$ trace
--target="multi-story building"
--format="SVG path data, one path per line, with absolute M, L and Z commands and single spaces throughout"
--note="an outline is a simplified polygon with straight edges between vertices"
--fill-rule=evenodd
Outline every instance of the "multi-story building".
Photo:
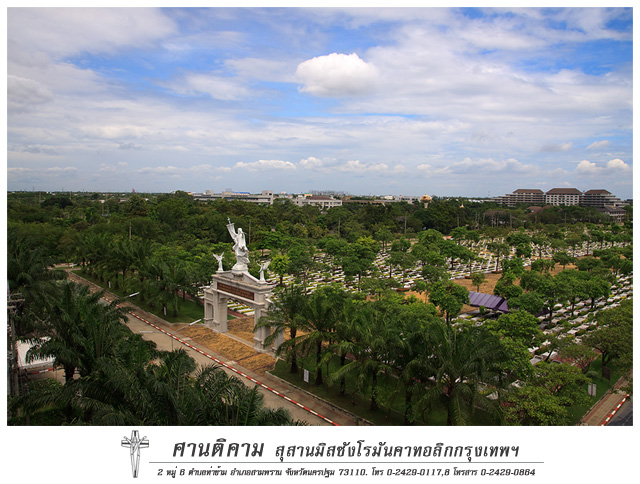
M 577 205 L 598 208 L 602 208 L 606 206 L 617 207 L 627 205 L 608 191 L 603 189 L 594 189 L 588 190 L 584 193 L 575 188 L 553 188 L 546 192 L 538 189 L 517 189 L 513 193 L 495 198 L 495 202 L 499 204 L 512 207 L 522 203 L 528 206 L 543 206 L 547 205 L 562 206 L 570 206 Z
M 584 192 L 581 205 L 588 206 L 599 208 L 607 206 L 611 206 L 616 207 L 623 205 L 621 200 L 616 197 L 608 191 L 603 189 L 592 189 Z
M 296 205 L 301 206 L 310 205 L 319 207 L 324 210 L 335 207 L 342 206 L 342 199 L 336 199 L 332 197 L 324 195 L 312 195 L 308 196 L 302 195 L 298 195 L 293 201 Z
M 539 189 L 517 189 L 511 194 L 507 194 L 496 199 L 497 203 L 512 207 L 520 203 L 524 203 L 528 205 L 544 205 L 545 201 L 545 195 L 543 191 Z
M 264 190 L 259 194 L 251 194 L 247 192 L 234 192 L 230 190 L 226 190 L 221 193 L 215 193 L 210 190 L 208 190 L 201 194 L 193 193 L 194 198 L 197 200 L 203 201 L 223 199 L 228 200 L 236 200 L 265 205 L 273 205 L 274 195 L 273 191 L 268 190 Z
M 582 192 L 575 188 L 553 188 L 545 193 L 545 203 L 548 205 L 562 205 L 566 206 L 581 205 Z

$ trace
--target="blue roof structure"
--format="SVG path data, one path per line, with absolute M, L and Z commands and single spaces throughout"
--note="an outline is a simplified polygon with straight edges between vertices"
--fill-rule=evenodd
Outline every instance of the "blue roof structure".
M 507 300 L 502 297 L 489 294 L 482 293 L 470 291 L 469 294 L 469 303 L 471 306 L 478 307 L 483 306 L 488 309 L 509 313 L 510 311 L 508 308 Z

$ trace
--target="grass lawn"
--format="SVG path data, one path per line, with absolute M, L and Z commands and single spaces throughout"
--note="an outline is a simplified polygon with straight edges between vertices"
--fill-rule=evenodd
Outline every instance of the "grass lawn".
M 575 425 L 590 409 L 623 375 L 617 368 L 611 368 L 611 381 L 601 377 L 602 371 L 602 361 L 600 357 L 590 365 L 590 370 L 596 371 L 599 377 L 592 381 L 596 384 L 596 397 L 591 397 L 589 405 L 574 406 L 569 408 L 570 425 Z M 585 386 L 585 392 L 588 390 Z
M 165 316 L 159 303 L 152 307 L 147 301 L 143 301 L 140 295 L 130 298 L 131 303 L 150 313 L 155 315 L 171 323 L 190 323 L 196 320 L 203 318 L 204 312 L 203 306 L 193 301 L 179 299 L 178 304 L 178 316 L 173 316 L 171 308 L 167 307 L 167 313 Z M 77 268 L 73 272 L 108 291 L 121 297 L 127 296 L 131 293 L 122 289 L 123 285 L 120 280 L 120 288 L 116 289 L 114 283 L 110 289 L 106 287 L 105 283 Z

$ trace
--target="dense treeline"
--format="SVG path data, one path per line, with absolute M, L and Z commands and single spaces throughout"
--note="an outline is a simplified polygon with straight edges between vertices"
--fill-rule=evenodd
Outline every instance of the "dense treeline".
M 497 232 L 522 228 L 532 229 L 550 225 L 566 227 L 581 223 L 601 224 L 607 222 L 605 216 L 591 208 L 574 206 L 548 208 L 537 214 L 529 213 L 523 208 L 508 209 L 491 202 L 475 202 L 434 198 L 426 209 L 421 203 L 391 203 L 384 205 L 343 204 L 324 213 L 312 206 L 299 207 L 285 199 L 277 199 L 271 207 L 236 201 L 198 202 L 184 192 L 154 195 L 129 194 L 120 196 L 91 194 L 50 195 L 38 192 L 8 193 L 8 226 L 27 237 L 34 246 L 39 246 L 58 261 L 69 260 L 76 256 L 78 242 L 83 236 L 104 235 L 114 238 L 134 238 L 190 251 L 200 242 L 211 244 L 231 242 L 225 227 L 228 217 L 247 232 L 250 248 L 256 250 L 273 248 L 284 244 L 287 237 L 299 240 L 318 240 L 331 234 L 351 242 L 369 236 L 381 241 L 386 237 L 404 235 L 413 236 L 426 229 L 433 229 L 447 235 L 458 226 L 483 231 L 493 227 Z
M 434 199 L 426 210 L 421 204 L 346 205 L 323 212 L 314 207 L 299 207 L 284 199 L 269 207 L 240 202 L 197 202 L 184 192 L 151 196 L 135 195 L 102 199 L 98 194 L 72 195 L 8 194 L 8 278 L 10 290 L 25 294 L 25 305 L 16 321 L 16 336 L 31 338 L 37 345 L 32 355 L 52 354 L 70 377 L 64 385 L 48 385 L 16 401 L 14 406 L 30 413 L 48 403 L 65 409 L 65 420 L 84 423 L 202 424 L 191 419 L 202 388 L 234 388 L 235 395 L 222 399 L 236 409 L 197 410 L 208 419 L 224 412 L 229 422 L 290 423 L 285 415 L 264 413 L 258 396 L 245 392 L 211 369 L 194 379 L 188 357 L 161 353 L 123 330 L 121 315 L 112 307 L 95 316 L 97 301 L 74 285 L 59 281 L 61 274 L 51 268 L 55 262 L 74 261 L 87 274 L 124 294 L 136 292 L 147 305 L 177 315 L 180 298 L 194 297 L 218 267 L 212 253 L 231 252 L 231 241 L 226 226 L 228 218 L 247 233 L 252 272 L 257 276 L 257 262 L 263 257 L 271 260 L 270 271 L 280 279 L 275 309 L 261 322 L 288 334 L 279 351 L 297 374 L 300 360 L 311 358 L 316 384 L 338 385 L 340 394 L 357 392 L 368 397 L 371 409 L 401 407 L 405 423 L 427 423 L 434 407 L 446 410 L 446 423 L 567 424 L 569 407 L 583 402 L 593 348 L 599 348 L 603 364 L 612 362 L 624 369 L 631 367 L 631 325 L 623 323 L 633 316 L 627 302 L 614 319 L 601 310 L 605 324 L 588 336 L 586 346 L 543 335 L 537 315 L 546 310 L 549 328 L 557 305 L 566 305 L 572 316 L 577 302 L 590 299 L 590 306 L 608 297 L 618 275 L 632 272 L 631 223 L 612 224 L 594 210 L 581 207 L 554 207 L 532 215 L 521 208 L 505 209 L 486 202 Z M 502 274 L 493 292 L 507 299 L 513 312 L 479 326 L 456 319 L 468 297 L 468 291 L 450 280 L 450 270 L 464 268 L 479 289 L 484 281 L 481 252 L 493 255 L 492 269 Z M 573 361 L 587 362 L 584 368 L 544 361 L 533 367 L 529 350 L 540 345 L 539 353 L 561 351 Z M 331 284 L 312 293 L 309 289 L 309 274 L 321 272 L 328 282 L 339 268 L 355 291 Z M 412 288 L 428 297 L 423 301 L 404 297 L 393 290 L 405 281 L 405 273 L 418 267 L 421 277 Z M 388 268 L 382 271 L 373 262 L 382 249 Z M 141 415 L 130 405 L 134 394 L 146 407 Z M 156 401 L 152 397 L 157 385 L 166 387 L 167 395 Z M 171 388 L 185 388 L 178 402 Z M 283 284 L 286 275 L 295 275 L 295 282 Z M 224 258 L 225 268 L 231 268 L 233 257 Z M 567 270 L 552 274 L 555 265 Z M 525 259 L 534 261 L 525 271 Z M 244 402 L 255 402 L 246 411 Z M 103 352 L 107 340 L 110 352 Z
M 29 242 L 13 235 L 8 240 L 8 279 L 16 305 L 11 312 L 12 338 L 30 342 L 32 346 L 27 355 L 27 361 L 39 358 L 54 357 L 56 365 L 64 370 L 64 383 L 51 379 L 28 382 L 20 387 L 20 393 L 15 395 L 17 388 L 13 386 L 8 408 L 8 424 L 139 425 L 290 425 L 294 423 L 286 410 L 265 408 L 261 394 L 215 366 L 196 369 L 196 362 L 182 350 L 171 352 L 157 350 L 155 344 L 132 332 L 126 325 L 126 310 L 118 300 L 107 304 L 102 302 L 103 292 L 91 293 L 89 287 L 66 280 L 63 272 L 51 269 L 51 259 L 39 250 L 24 250 Z
M 303 286 L 292 285 L 279 287 L 275 307 L 258 324 L 274 328 L 270 340 L 285 332 L 286 340 L 276 351 L 286 362 L 290 373 L 299 375 L 303 364 L 312 371 L 315 385 L 331 385 L 341 396 L 357 394 L 368 397 L 370 410 L 395 409 L 403 418 L 404 424 L 430 424 L 432 417 L 445 425 L 566 425 L 571 423 L 571 407 L 590 404 L 585 387 L 596 375 L 589 368 L 597 356 L 592 347 L 602 352 L 603 364 L 615 365 L 625 372 L 632 366 L 632 300 L 625 300 L 616 308 L 602 310 L 597 316 L 600 323 L 585 337 L 586 345 L 580 344 L 573 338 L 550 337 L 542 332 L 538 318 L 522 309 L 486 321 L 480 326 L 472 320 L 459 320 L 452 324 L 439 317 L 435 307 L 413 298 L 407 299 L 390 290 L 378 299 L 367 299 L 330 285 L 309 294 Z M 548 339 L 552 340 L 548 353 L 555 350 L 575 364 L 552 362 L 547 359 L 532 366 L 529 348 Z

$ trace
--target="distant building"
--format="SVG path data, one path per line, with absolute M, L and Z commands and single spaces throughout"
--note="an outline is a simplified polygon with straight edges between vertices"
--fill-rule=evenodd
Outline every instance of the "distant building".
M 499 204 L 512 207 L 522 203 L 532 206 L 582 206 L 600 208 L 607 206 L 617 207 L 627 205 L 608 191 L 603 189 L 594 189 L 588 190 L 584 193 L 575 188 L 553 188 L 546 192 L 538 189 L 517 189 L 512 193 L 497 197 L 494 201 Z
M 393 203 L 406 202 L 412 205 L 415 201 L 419 201 L 422 199 L 416 196 L 396 195 L 389 195 L 381 197 L 361 198 L 354 199 L 350 196 L 346 196 L 342 199 L 343 203 L 348 204 L 348 203 L 364 205 L 370 204 L 377 205 L 384 205 L 388 203 Z
M 622 201 L 616 197 L 608 191 L 603 189 L 592 189 L 584 192 L 582 200 L 582 205 L 594 207 L 598 208 L 602 208 L 606 206 L 610 206 L 617 207 L 623 205 Z
M 615 222 L 623 222 L 625 217 L 627 214 L 626 210 L 622 208 L 608 205 L 596 208 L 598 211 L 607 215 Z
M 496 202 L 508 206 L 513 207 L 520 203 L 524 203 L 528 205 L 544 205 L 545 201 L 545 195 L 543 191 L 539 189 L 518 189 L 511 193 L 497 198 Z
M 568 206 L 581 205 L 582 192 L 575 188 L 554 188 L 545 193 L 545 203 L 550 205 L 559 206 L 559 205 Z
M 311 205 L 312 206 L 317 206 L 323 210 L 327 210 L 331 208 L 336 207 L 342 206 L 342 200 L 338 199 L 325 195 L 299 195 L 292 200 L 296 205 L 301 206 Z
M 234 192 L 230 190 L 226 190 L 220 193 L 215 193 L 210 190 L 208 190 L 201 194 L 193 193 L 194 199 L 202 201 L 216 200 L 220 199 L 229 200 L 236 200 L 265 205 L 273 205 L 274 195 L 273 191 L 268 190 L 264 190 L 259 194 L 251 194 L 247 192 Z

